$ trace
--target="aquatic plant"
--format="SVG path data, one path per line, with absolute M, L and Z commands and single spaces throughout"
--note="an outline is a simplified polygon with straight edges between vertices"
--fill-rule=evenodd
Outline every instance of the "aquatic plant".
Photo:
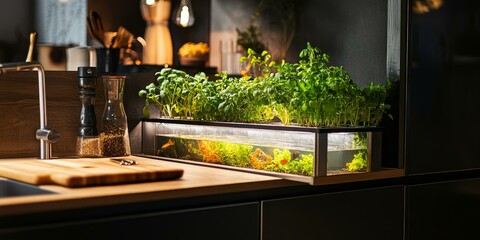
M 363 171 L 366 169 L 367 165 L 367 151 L 365 150 L 359 150 L 358 153 L 354 154 L 354 157 L 352 161 L 348 163 L 346 163 L 347 170 L 352 172 Z
M 359 149 L 357 153 L 354 156 L 351 162 L 346 163 L 346 167 L 348 171 L 356 172 L 359 171 L 365 171 L 367 167 L 367 156 L 368 158 L 367 151 L 367 134 L 364 132 L 360 132 L 355 134 L 355 136 L 352 141 L 352 146 L 355 148 Z
M 245 167 L 250 164 L 250 155 L 254 146 L 243 144 L 232 143 L 226 142 L 213 142 L 216 149 L 216 152 L 220 158 L 223 164 L 232 166 Z
M 272 157 L 264 152 L 259 148 L 256 148 L 254 152 L 250 154 L 249 158 L 251 167 L 255 169 L 263 169 L 267 166 L 272 162 Z
M 217 150 L 215 146 L 215 142 L 206 140 L 200 140 L 198 144 L 198 151 L 203 158 L 204 163 L 205 162 L 212 163 L 223 163 L 221 158 L 216 150 Z
M 273 149 L 273 161 L 271 162 L 267 165 L 265 165 L 264 170 L 281 172 L 288 173 L 290 172 L 290 168 L 289 163 L 291 159 L 291 152 L 287 149 L 279 150 L 281 149 Z
M 301 154 L 296 151 L 292 152 L 287 149 L 279 150 L 281 149 L 274 149 L 273 152 L 274 157 L 272 161 L 263 165 L 263 170 L 302 175 L 311 176 L 313 175 L 313 168 L 314 158 L 313 154 Z
M 313 176 L 313 167 L 314 159 L 313 154 L 302 154 L 300 158 L 289 162 L 289 167 L 292 173 L 309 176 Z

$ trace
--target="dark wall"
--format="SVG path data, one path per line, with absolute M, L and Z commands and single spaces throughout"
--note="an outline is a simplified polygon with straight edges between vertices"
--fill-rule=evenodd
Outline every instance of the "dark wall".
M 387 23 L 387 7 L 388 1 L 382 0 L 361 0 L 357 1 L 345 0 L 303 0 L 294 2 L 294 23 L 290 27 L 294 26 L 294 38 L 284 58 L 289 62 L 298 62 L 300 51 L 306 47 L 308 42 L 329 55 L 332 64 L 345 66 L 352 78 L 362 86 L 367 86 L 370 82 L 381 83 L 386 83 Z M 212 18 L 225 22 L 219 23 L 213 22 L 214 26 L 213 31 L 218 34 L 234 31 L 236 27 L 244 31 L 247 27 L 249 20 L 260 2 L 270 3 L 260 13 L 259 19 L 256 23 L 259 27 L 260 39 L 265 45 L 275 60 L 282 60 L 281 48 L 285 45 L 287 32 L 283 31 L 285 16 L 291 14 L 290 10 L 279 11 L 277 8 L 285 7 L 282 3 L 293 1 L 283 0 L 251 0 L 245 1 L 229 0 L 217 0 L 213 2 L 217 8 L 229 12 L 212 12 Z
M 406 170 L 408 174 L 417 174 L 467 169 L 472 168 L 480 168 L 480 130 L 478 123 L 480 96 L 478 92 L 480 85 L 478 70 L 480 66 L 480 7 L 479 1 L 458 0 L 454 1 L 444 1 L 444 5 L 439 9 L 423 14 L 411 14 L 410 35 L 409 68 L 407 85 L 406 142 Z
M 319 1 L 312 0 L 308 1 L 297 1 L 297 28 L 296 35 L 288 54 L 288 58 L 298 58 L 298 54 L 300 50 L 306 47 L 306 43 L 309 42 L 313 45 L 318 47 L 330 55 L 332 64 L 341 65 L 345 66 L 350 75 L 356 82 L 362 86 L 367 86 L 370 82 L 385 83 L 387 77 L 386 72 L 387 26 L 387 1 L 381 0 L 363 0 L 359 1 L 341 0 L 337 0 Z
M 24 61 L 27 55 L 29 42 L 29 34 L 34 28 L 34 0 L 19 0 L 17 1 L 1 1 L 0 6 L 0 63 L 5 62 L 11 62 Z

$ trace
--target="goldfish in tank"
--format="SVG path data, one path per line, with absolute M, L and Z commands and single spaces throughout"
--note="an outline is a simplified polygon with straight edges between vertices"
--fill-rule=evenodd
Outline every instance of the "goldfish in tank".
M 170 139 L 166 142 L 168 143 L 163 144 L 161 148 L 161 149 L 165 149 L 174 145 L 174 142 Z

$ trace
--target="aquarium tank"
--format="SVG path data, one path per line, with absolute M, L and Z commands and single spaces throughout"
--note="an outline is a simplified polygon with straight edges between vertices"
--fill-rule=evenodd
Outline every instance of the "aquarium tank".
M 203 164 L 224 166 L 266 172 L 309 177 L 364 173 L 374 170 L 374 166 L 379 165 L 379 159 L 370 159 L 368 140 L 374 129 L 362 128 L 339 128 L 335 129 L 304 127 L 227 123 L 220 122 L 212 123 L 198 121 L 165 119 L 144 120 L 145 129 L 143 142 L 152 145 L 148 147 L 144 146 L 144 152 L 166 159 L 185 160 Z

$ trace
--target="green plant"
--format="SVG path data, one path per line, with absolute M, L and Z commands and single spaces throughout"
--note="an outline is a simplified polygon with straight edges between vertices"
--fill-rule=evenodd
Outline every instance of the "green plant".
M 264 107 L 265 103 L 265 97 L 261 94 L 260 81 L 258 78 L 253 80 L 249 77 L 235 78 L 229 77 L 225 74 L 219 74 L 219 78 L 216 82 L 216 95 L 213 99 L 217 107 L 216 112 L 216 120 L 225 121 L 250 122 L 263 122 L 268 121 L 269 109 Z
M 289 163 L 291 159 L 291 152 L 287 149 L 279 150 L 281 149 L 274 149 L 273 152 L 273 160 L 269 164 L 265 166 L 265 170 L 281 172 L 289 173 L 290 171 Z
M 250 155 L 254 146 L 249 145 L 233 143 L 225 142 L 215 142 L 215 146 L 217 154 L 219 155 L 222 160 L 222 163 L 227 165 L 241 167 L 247 167 L 250 163 Z
M 365 101 L 362 107 L 365 110 L 362 112 L 363 116 L 363 125 L 378 126 L 383 116 L 384 112 L 388 109 L 390 109 L 390 105 L 384 103 L 387 96 L 387 92 L 391 86 L 391 82 L 388 80 L 385 86 L 380 84 L 376 85 L 372 83 L 370 85 L 368 88 L 363 89 L 363 93 Z M 390 119 L 393 116 L 389 115 Z
M 148 85 L 145 89 L 140 91 L 139 95 L 146 98 L 144 110 L 145 117 L 149 117 L 149 106 L 153 105 L 159 107 L 164 116 L 171 117 L 190 118 L 198 120 L 232 121 L 241 122 L 269 122 L 276 117 L 286 125 L 293 123 L 305 126 L 378 126 L 385 112 L 389 107 L 385 102 L 390 82 L 385 85 L 372 83 L 368 88 L 361 89 L 350 77 L 344 67 L 329 65 L 329 56 L 307 43 L 307 47 L 300 52 L 300 59 L 297 63 L 277 62 L 273 61 L 269 53 L 264 51 L 259 55 L 253 50 L 249 49 L 246 56 L 242 58 L 261 72 L 257 77 L 232 77 L 225 73 L 218 73 L 216 81 L 210 81 L 203 72 L 192 77 L 184 72 L 170 68 L 166 68 L 157 73 L 157 82 Z
M 170 68 L 163 68 L 160 72 L 156 73 L 157 77 L 157 84 L 152 83 L 145 87 L 147 88 L 139 91 L 139 96 L 146 98 L 145 106 L 143 109 L 144 117 L 149 118 L 150 114 L 148 107 L 152 104 L 160 108 L 163 114 L 171 118 L 178 116 L 182 118 L 190 118 L 203 106 L 196 102 L 197 94 L 201 93 L 204 83 L 208 81 L 208 77 L 203 73 L 198 73 L 193 77 L 182 71 Z
M 314 158 L 313 154 L 301 154 L 296 151 L 293 152 L 294 154 L 288 149 L 279 150 L 281 149 L 274 149 L 273 154 L 274 156 L 272 161 L 267 162 L 263 166 L 263 170 L 279 172 L 296 174 L 309 176 L 313 176 L 313 166 Z M 295 153 L 297 155 L 294 158 Z
M 346 163 L 347 170 L 350 171 L 362 171 L 366 169 L 367 165 L 367 150 L 359 150 L 357 154 L 354 154 L 354 157 L 352 161 L 348 163 Z
M 258 26 L 262 26 L 262 16 L 266 13 L 268 15 L 272 13 L 277 13 L 266 20 L 276 29 L 281 29 L 275 40 L 280 44 L 280 49 L 274 52 L 277 59 L 284 59 L 295 35 L 296 23 L 295 9 L 297 0 L 260 0 L 257 5 L 255 10 L 251 17 L 249 26 L 243 31 L 236 29 L 238 34 L 237 43 L 240 46 L 246 51 L 252 48 L 255 52 L 260 53 L 268 49 L 262 41 L 262 37 Z
M 300 158 L 289 162 L 289 167 L 292 173 L 309 176 L 313 176 L 313 165 L 314 159 L 313 154 L 302 154 Z
M 204 162 L 213 163 L 217 163 L 221 164 L 223 163 L 222 159 L 218 153 L 214 141 L 206 140 L 202 140 L 198 142 L 198 152 L 202 157 L 202 161 Z
M 347 163 L 346 164 L 347 170 L 350 171 L 362 171 L 366 170 L 367 166 L 367 134 L 364 132 L 358 132 L 359 133 L 356 133 L 354 139 L 353 137 L 352 144 L 353 148 L 359 149 L 357 153 L 354 156 L 351 162 Z
M 294 72 L 293 65 L 282 61 L 280 65 L 273 61 L 270 54 L 266 51 L 264 51 L 259 55 L 250 48 L 247 52 L 247 56 L 243 56 L 240 60 L 242 62 L 247 62 L 256 70 L 261 73 L 254 79 L 256 82 L 256 96 L 259 96 L 263 99 L 259 100 L 263 105 L 264 112 L 268 112 L 268 118 L 271 119 L 276 116 L 285 124 L 289 125 L 291 121 L 291 110 L 287 108 L 291 100 L 292 84 L 296 81 L 292 78 L 288 78 L 288 73 Z
M 161 103 L 160 102 L 160 96 L 157 87 L 153 82 L 145 87 L 147 89 L 141 90 L 139 92 L 139 96 L 141 97 L 145 97 L 145 105 L 143 108 L 143 114 L 145 118 L 150 118 L 150 114 L 149 107 L 152 104 L 156 106 L 161 109 L 163 109 L 163 107 Z
M 265 167 L 266 166 L 270 164 L 272 160 L 272 157 L 264 152 L 259 148 L 256 148 L 254 152 L 251 153 L 249 157 L 250 159 L 250 166 L 255 169 L 264 169 Z
M 252 22 L 251 22 L 249 26 L 244 30 L 243 31 L 237 28 L 236 29 L 238 36 L 237 40 L 237 44 L 243 48 L 245 50 L 251 49 L 255 51 L 256 52 L 262 52 L 266 50 L 267 49 L 265 45 L 261 40 L 261 35 L 256 25 Z
M 294 118 L 298 123 L 308 126 L 341 126 L 350 125 L 357 121 L 352 116 L 351 111 L 358 108 L 352 105 L 352 98 L 358 95 L 359 89 L 342 66 L 329 66 L 329 56 L 321 52 L 318 48 L 314 48 L 308 43 L 306 48 L 300 52 L 301 60 L 288 69 L 288 71 L 295 69 L 296 73 L 287 72 L 285 75 L 291 79 L 295 77 L 295 73 L 298 80 L 293 88 L 292 99 L 290 103 Z

